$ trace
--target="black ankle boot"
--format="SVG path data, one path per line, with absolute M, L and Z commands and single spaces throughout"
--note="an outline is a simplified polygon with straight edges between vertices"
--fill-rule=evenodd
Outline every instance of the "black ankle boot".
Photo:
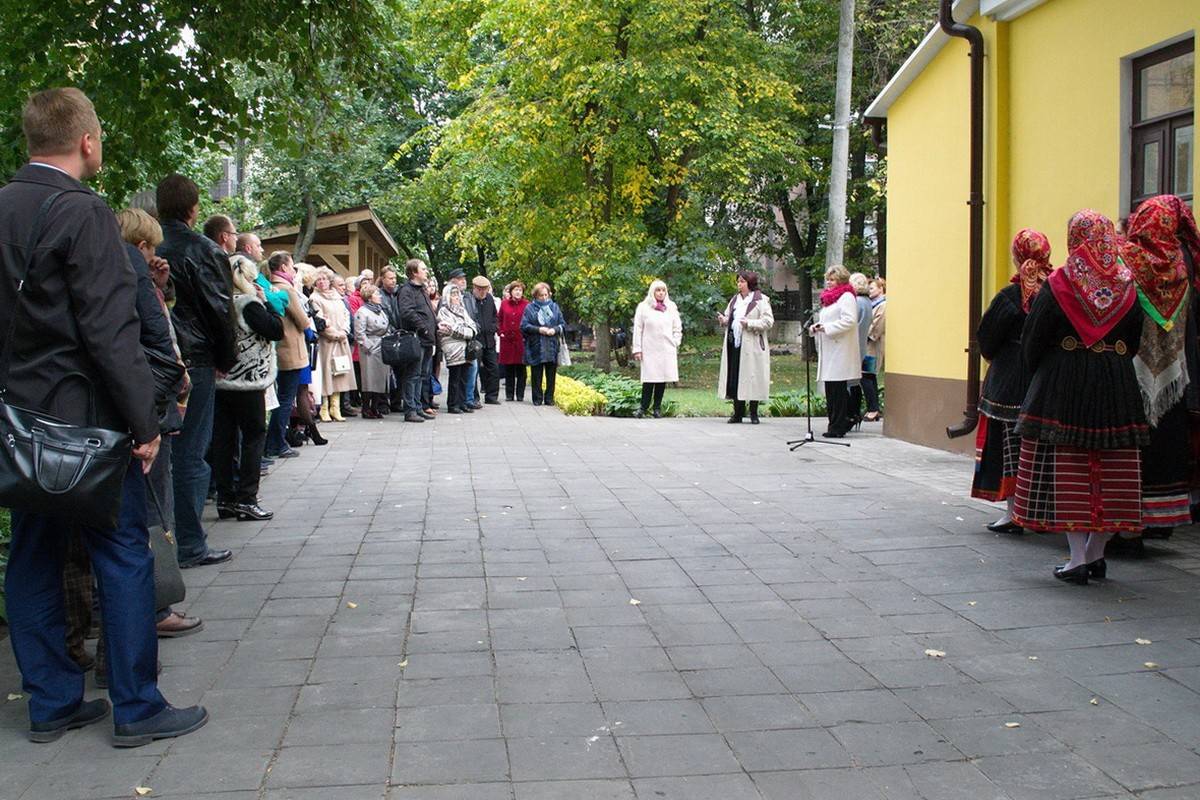
M 307 435 L 314 445 L 319 446 L 325 445 L 329 442 L 319 434 L 319 431 L 315 422 L 307 425 L 306 430 Z
M 758 410 L 759 402 L 757 401 L 749 401 L 749 415 L 751 424 L 759 424 Z

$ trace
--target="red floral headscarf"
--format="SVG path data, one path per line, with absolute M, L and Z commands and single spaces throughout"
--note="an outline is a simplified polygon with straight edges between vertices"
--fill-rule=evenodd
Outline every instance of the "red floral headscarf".
M 1053 269 L 1050 262 L 1051 254 L 1051 246 L 1047 236 L 1028 227 L 1018 232 L 1013 241 L 1011 250 L 1013 261 L 1017 268 L 1017 273 L 1012 277 L 1012 282 L 1020 285 L 1023 310 L 1028 314 L 1033 299 Z
M 1200 235 L 1192 212 L 1180 198 L 1172 195 L 1160 195 L 1144 201 L 1129 219 L 1127 236 L 1122 248 L 1122 257 L 1130 268 L 1138 286 L 1143 308 L 1164 330 L 1171 331 L 1187 296 L 1189 277 L 1182 247 L 1188 247 L 1194 264 L 1200 267 Z
M 1068 232 L 1068 258 L 1062 268 L 1052 273 L 1048 280 L 1056 298 L 1083 342 L 1088 347 L 1104 338 L 1132 307 L 1137 295 L 1131 272 L 1121 258 L 1113 222 L 1095 210 L 1082 210 L 1071 219 Z

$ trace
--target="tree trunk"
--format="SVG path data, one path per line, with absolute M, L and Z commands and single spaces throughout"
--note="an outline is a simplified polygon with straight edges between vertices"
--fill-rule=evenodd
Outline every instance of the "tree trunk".
M 849 146 L 849 129 L 855 25 L 855 0 L 841 0 L 837 66 L 833 144 L 830 182 L 826 267 L 843 263 L 846 227 L 846 193 L 848 174 Z
M 606 318 L 593 322 L 595 349 L 595 364 L 597 369 L 606 372 L 611 371 L 611 340 L 609 323 Z
M 303 194 L 302 199 L 305 215 L 301 222 L 298 232 L 296 246 L 294 252 L 294 261 L 301 262 L 306 260 L 309 251 L 315 239 L 317 228 L 318 209 L 310 191 L 306 190 Z
M 880 206 L 876 213 L 876 235 L 877 257 L 877 267 L 879 276 L 886 278 L 887 254 L 887 215 L 886 204 Z
M 864 241 L 866 217 L 865 209 L 857 203 L 849 219 L 849 236 L 847 248 L 847 255 L 850 261 L 857 265 L 861 265 L 864 259 L 866 250 Z M 861 189 L 866 170 L 866 151 L 865 140 L 860 139 L 851 147 L 850 178 L 855 188 Z
M 486 254 L 485 248 L 481 245 L 476 245 L 477 267 L 477 271 L 478 275 L 487 277 Z
M 777 201 L 787 235 L 787 239 L 795 261 L 795 271 L 801 295 L 801 305 L 803 310 L 807 310 L 811 304 L 812 294 L 811 274 L 802 266 L 806 256 L 811 254 L 805 252 L 805 243 L 802 239 L 796 222 L 788 192 L 783 190 Z M 808 331 L 807 314 L 803 314 L 805 318 L 802 327 L 802 352 L 806 358 L 815 351 L 814 343 Z

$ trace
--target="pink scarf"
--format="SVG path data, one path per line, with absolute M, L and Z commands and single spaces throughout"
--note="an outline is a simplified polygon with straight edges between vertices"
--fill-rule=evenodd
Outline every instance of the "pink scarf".
M 822 307 L 827 307 L 836 303 L 841 296 L 845 294 L 855 295 L 855 290 L 851 284 L 845 283 L 829 288 L 823 290 L 820 295 L 820 300 Z

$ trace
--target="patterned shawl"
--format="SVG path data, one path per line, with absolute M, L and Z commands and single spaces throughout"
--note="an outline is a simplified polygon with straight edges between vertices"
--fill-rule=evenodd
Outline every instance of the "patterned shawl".
M 1012 277 L 1012 282 L 1020 285 L 1023 310 L 1028 313 L 1034 298 L 1053 269 L 1050 263 L 1051 247 L 1049 239 L 1043 234 L 1028 227 L 1018 232 L 1012 244 L 1012 257 L 1018 272 Z
M 1129 220 L 1127 239 L 1122 246 L 1122 256 L 1133 272 L 1141 304 L 1146 313 L 1138 354 L 1133 361 L 1149 423 L 1153 425 L 1182 399 L 1189 382 L 1186 360 L 1185 343 L 1189 305 L 1187 301 L 1190 281 L 1183 248 L 1189 248 L 1193 263 L 1200 263 L 1200 236 L 1190 209 L 1177 197 L 1163 194 L 1143 202 Z
M 1137 295 L 1131 272 L 1120 257 L 1117 238 L 1112 220 L 1093 210 L 1082 210 L 1071 219 L 1068 232 L 1068 258 L 1062 268 L 1053 272 L 1048 280 L 1055 297 L 1087 348 L 1103 339 L 1134 305 Z

